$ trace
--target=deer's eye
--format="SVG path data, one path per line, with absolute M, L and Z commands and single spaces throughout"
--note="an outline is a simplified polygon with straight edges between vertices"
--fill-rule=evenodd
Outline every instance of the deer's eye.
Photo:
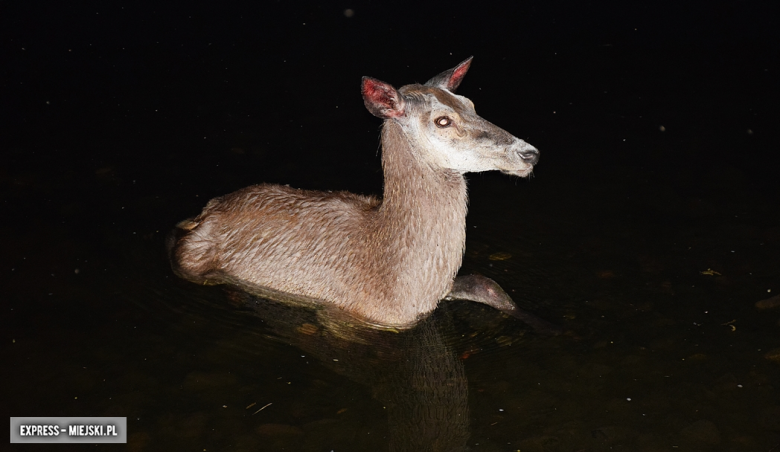
M 446 128 L 452 125 L 452 119 L 447 116 L 443 116 L 436 118 L 434 121 L 437 127 L 442 128 Z

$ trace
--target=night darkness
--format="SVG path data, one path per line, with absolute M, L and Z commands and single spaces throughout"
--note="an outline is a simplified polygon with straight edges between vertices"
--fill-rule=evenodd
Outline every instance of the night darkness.
M 3 405 L 11 416 L 127 416 L 130 450 L 582 450 L 780 450 L 780 213 L 779 154 L 780 8 L 776 2 L 413 2 L 255 2 L 4 2 L 0 7 L 0 236 L 4 237 L 0 262 Z M 197 214 L 209 199 L 263 181 L 310 189 L 382 194 L 382 173 L 378 145 L 380 121 L 365 110 L 360 94 L 361 76 L 370 76 L 400 86 L 425 80 L 473 55 L 473 64 L 458 92 L 472 100 L 481 116 L 540 149 L 541 159 L 529 180 L 493 173 L 469 174 L 468 242 L 461 273 L 479 273 L 495 279 L 520 305 L 577 334 L 547 339 L 490 310 L 455 301 L 410 336 L 382 342 L 386 355 L 361 345 L 306 340 L 317 318 L 295 317 L 287 329 L 234 307 L 247 301 L 218 287 L 198 287 L 174 277 L 167 262 L 164 237 L 178 221 Z M 422 378 L 409 362 L 416 357 L 441 371 L 433 386 L 468 388 L 467 395 L 413 395 L 420 405 L 442 403 L 468 417 L 459 427 L 425 418 L 397 392 Z M 413 427 L 430 421 L 432 436 L 451 441 L 420 443 Z M 341 353 L 361 356 L 348 371 L 331 363 Z M 439 350 L 436 360 L 414 348 L 419 341 Z

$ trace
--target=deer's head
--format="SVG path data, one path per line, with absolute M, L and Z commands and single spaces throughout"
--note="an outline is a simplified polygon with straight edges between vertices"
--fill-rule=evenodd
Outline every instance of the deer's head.
M 468 70 L 473 58 L 469 58 L 457 66 L 434 77 L 423 85 L 415 84 L 405 86 L 397 90 L 390 84 L 368 77 L 363 77 L 362 90 L 364 102 L 368 110 L 377 117 L 398 123 L 412 146 L 419 154 L 420 159 L 435 168 L 442 168 L 457 171 L 461 173 L 497 170 L 522 177 L 530 174 L 539 158 L 539 150 L 482 118 L 475 112 L 474 105 L 468 98 L 454 94 Z

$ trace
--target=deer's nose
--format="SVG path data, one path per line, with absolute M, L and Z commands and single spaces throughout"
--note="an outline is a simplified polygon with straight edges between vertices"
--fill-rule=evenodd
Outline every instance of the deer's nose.
M 535 165 L 539 159 L 539 152 L 536 148 L 530 147 L 517 152 L 523 161 L 531 165 Z

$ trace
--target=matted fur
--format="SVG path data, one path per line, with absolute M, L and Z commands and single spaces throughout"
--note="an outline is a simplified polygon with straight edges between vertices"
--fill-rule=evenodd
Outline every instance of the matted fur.
M 471 101 L 446 89 L 458 86 L 471 60 L 441 74 L 425 85 L 409 85 L 398 90 L 375 79 L 364 79 L 364 100 L 371 111 L 385 119 L 381 134 L 384 193 L 383 200 L 344 192 L 326 193 L 265 184 L 248 187 L 210 201 L 198 217 L 181 222 L 170 250 L 173 268 L 180 277 L 203 284 L 233 283 L 247 290 L 270 289 L 300 298 L 334 304 L 369 322 L 390 327 L 409 327 L 436 308 L 438 301 L 448 295 L 464 254 L 467 193 L 464 172 L 498 170 L 523 176 L 530 173 L 539 153 L 531 146 L 476 115 Z M 433 122 L 444 115 L 452 122 L 444 128 Z

